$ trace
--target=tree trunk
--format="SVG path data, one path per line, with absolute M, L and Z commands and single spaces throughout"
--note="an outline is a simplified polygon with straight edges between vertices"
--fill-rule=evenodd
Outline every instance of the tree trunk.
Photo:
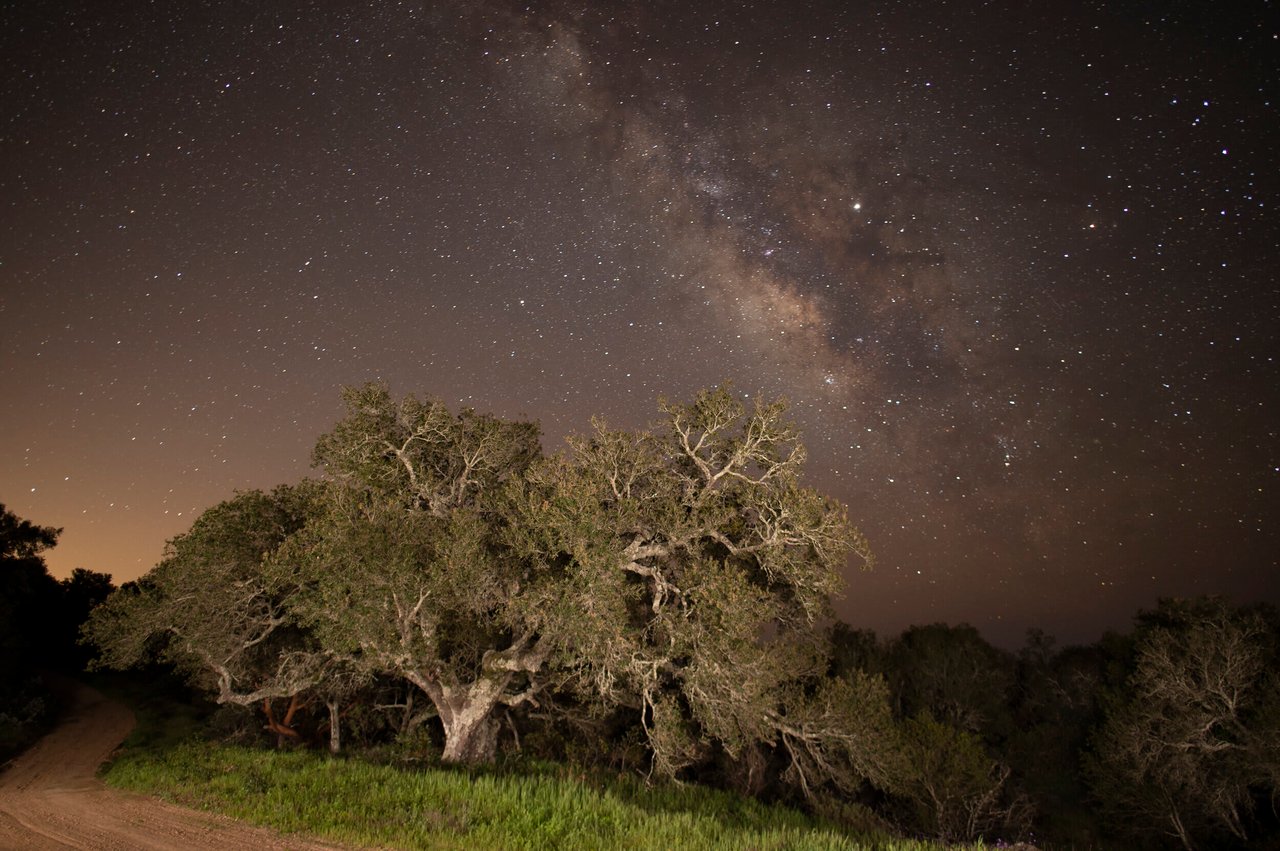
M 1186 851 L 1195 851 L 1195 847 L 1175 805 L 1170 802 L 1170 819 L 1183 846 Z
M 263 699 L 263 710 L 267 719 L 266 729 L 277 734 L 277 749 L 283 749 L 287 741 L 296 741 L 300 739 L 300 734 L 292 728 L 293 718 L 301 706 L 299 696 L 295 694 L 291 698 L 283 721 L 278 721 L 275 717 L 271 698 Z
M 517 672 L 534 672 L 542 665 L 550 647 L 538 641 L 531 647 L 526 636 L 504 652 L 488 651 L 484 655 L 483 671 L 478 679 L 466 684 L 447 685 L 419 670 L 404 670 L 403 675 L 426 694 L 436 708 L 442 724 L 445 740 L 442 758 L 444 762 L 471 764 L 492 762 L 496 755 L 499 723 L 493 713 L 498 704 L 527 699 L 532 689 L 521 695 L 503 697 Z
M 331 754 L 336 754 L 340 752 L 341 743 L 340 724 L 340 707 L 338 702 L 333 700 L 326 701 L 329 714 L 329 750 Z
M 510 678 L 510 673 L 496 677 L 484 677 L 469 684 L 454 686 L 444 686 L 421 677 L 411 680 L 421 687 L 435 705 L 442 723 L 445 739 L 442 761 L 450 763 L 473 764 L 492 762 L 495 757 L 499 725 L 493 714 Z
M 451 722 L 444 725 L 445 741 L 442 759 L 446 763 L 475 764 L 492 762 L 496 755 L 498 725 L 493 716 L 493 702 L 486 705 L 473 704 L 454 714 Z

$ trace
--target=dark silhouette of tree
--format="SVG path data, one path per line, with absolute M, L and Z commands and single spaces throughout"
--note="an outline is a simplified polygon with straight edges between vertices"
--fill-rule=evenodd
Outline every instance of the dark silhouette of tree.
M 0 505 L 0 752 L 6 753 L 27 744 L 53 707 L 50 694 L 44 688 L 39 673 L 47 669 L 81 671 L 85 656 L 76 643 L 79 629 L 88 612 L 110 589 L 110 577 L 78 568 L 69 579 L 59 583 L 49 573 L 42 554 L 56 544 L 61 529 L 32 524 Z
M 1010 703 L 1016 663 L 1011 655 L 992 646 L 970 624 L 911 626 L 888 645 L 886 662 L 887 676 L 899 717 L 908 718 L 927 713 L 937 720 L 963 731 L 977 734 L 990 745 L 1000 745 L 1012 730 Z
M 0 504 L 0 759 L 28 744 L 51 709 L 49 698 L 35 672 L 49 662 L 53 634 L 47 616 L 57 601 L 57 583 L 48 573 L 41 553 L 56 544 L 59 529 L 37 526 L 18 517 Z
M 1133 668 L 1123 690 L 1113 696 L 1104 722 L 1094 738 L 1085 769 L 1094 797 L 1118 829 L 1163 832 L 1189 850 L 1226 835 L 1241 843 L 1248 842 L 1255 797 L 1260 795 L 1274 806 L 1280 783 L 1280 660 L 1274 614 L 1260 608 L 1235 608 L 1219 598 L 1162 601 L 1156 610 L 1140 615 L 1134 642 Z
M 55 612 L 51 613 L 51 617 L 55 618 L 59 644 L 56 651 L 63 667 L 70 670 L 83 671 L 91 659 L 91 648 L 81 642 L 80 630 L 94 608 L 103 602 L 114 589 L 111 575 L 82 568 L 75 568 L 69 577 L 58 582 L 59 603 Z
M 19 518 L 0 502 L 0 563 L 8 566 L 19 560 L 36 557 L 42 552 L 55 546 L 62 529 L 38 526 L 24 519 Z
M 12 670 L 28 669 L 47 664 L 53 657 L 54 632 L 49 618 L 58 603 L 58 583 L 49 574 L 41 553 L 55 545 L 61 529 L 38 526 L 18 517 L 0 503 L 0 660 Z
M 1102 642 L 1087 646 L 1057 648 L 1051 638 L 1033 629 L 1018 657 L 1017 678 L 1012 706 L 1014 730 L 1001 755 L 1014 770 L 1010 782 L 1025 792 L 1035 802 L 1038 834 L 1081 846 L 1096 845 L 1106 834 L 1096 816 L 1096 806 L 1087 798 L 1087 790 L 1079 772 L 1080 758 L 1090 735 L 1101 719 L 1103 698 L 1114 655 L 1128 645 L 1120 636 L 1110 636 Z

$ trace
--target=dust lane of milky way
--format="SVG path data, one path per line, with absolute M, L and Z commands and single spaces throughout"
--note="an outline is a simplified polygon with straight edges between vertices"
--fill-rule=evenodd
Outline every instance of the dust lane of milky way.
M 499 414 L 538 418 L 551 450 L 596 413 L 629 428 L 651 421 L 659 393 L 677 399 L 728 379 L 745 398 L 787 396 L 809 447 L 808 481 L 845 502 L 880 558 L 872 574 L 851 571 L 842 616 L 885 633 L 912 623 L 967 620 L 1006 645 L 1035 625 L 1066 640 L 1090 640 L 1161 596 L 1224 592 L 1237 600 L 1276 599 L 1276 285 L 1275 22 L 1262 4 L 1147 6 L 994 3 L 961 12 L 929 3 L 396 4 L 314 3 L 294 6 L 17 3 L 0 13 L 0 83 L 6 107 L 0 144 L 0 485 L 0 499 L 22 516 L 66 529 L 49 562 L 58 575 L 82 565 L 130 580 L 158 560 L 164 541 L 237 488 L 266 487 L 307 474 L 310 446 L 339 414 L 338 387 L 374 379 Z

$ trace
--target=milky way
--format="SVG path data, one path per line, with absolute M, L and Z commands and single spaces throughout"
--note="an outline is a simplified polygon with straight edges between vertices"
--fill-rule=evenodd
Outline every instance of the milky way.
M 339 414 L 338 387 L 368 380 L 543 424 L 549 451 L 596 413 L 629 428 L 652 421 L 659 394 L 678 399 L 727 380 L 743 396 L 787 397 L 810 450 L 808 481 L 846 502 L 879 556 L 874 573 L 852 572 L 841 615 L 882 632 L 936 620 L 969 621 L 1005 644 L 1037 625 L 1068 640 L 1091 639 L 1162 596 L 1201 593 L 1276 599 L 1276 359 L 1277 293 L 1275 27 L 1263 4 L 1147 6 L 995 3 L 953 12 L 936 3 L 808 4 L 323 4 L 301 6 L 14 4 L 3 13 L 0 250 L 1 500 L 24 517 L 66 528 L 50 562 L 57 574 L 85 565 L 128 580 L 152 566 L 166 539 L 236 488 L 265 487 L 307 474 L 310 445 Z

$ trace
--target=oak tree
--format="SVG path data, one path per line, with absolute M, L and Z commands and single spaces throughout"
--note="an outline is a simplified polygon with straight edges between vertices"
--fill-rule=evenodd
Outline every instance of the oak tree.
M 844 507 L 799 483 L 805 452 L 780 403 L 746 406 L 725 388 L 700 393 L 691 404 L 661 403 L 662 419 L 648 432 L 618 431 L 597 420 L 590 435 L 570 440 L 570 453 L 546 459 L 529 472 L 519 499 L 519 522 L 511 528 L 512 547 L 537 571 L 561 577 L 533 614 L 557 670 L 567 673 L 582 693 L 635 712 L 653 754 L 653 769 L 670 776 L 704 758 L 712 746 L 734 757 L 750 744 L 763 742 L 782 750 L 790 760 L 789 775 L 806 787 L 836 775 L 834 754 L 871 775 L 879 770 L 872 737 L 851 737 L 835 731 L 825 694 L 813 705 L 805 705 L 826 662 L 822 626 L 850 553 L 869 565 L 870 548 L 848 521 Z
M 263 560 L 309 519 L 324 487 L 308 480 L 296 486 L 281 485 L 269 493 L 248 490 L 204 512 L 188 531 L 169 542 L 163 560 L 140 580 L 116 591 L 92 612 L 83 633 L 101 651 L 97 666 L 124 669 L 156 658 L 172 663 L 218 702 L 248 706 L 263 705 L 271 728 L 283 735 L 294 735 L 291 727 L 275 717 L 270 700 L 289 698 L 295 711 L 301 694 L 321 681 L 332 660 L 299 625 L 289 606 L 297 587 L 265 573 Z
M 1220 598 L 1188 601 L 1163 600 L 1156 611 L 1144 614 L 1135 637 L 1134 667 L 1125 691 L 1113 699 L 1104 724 L 1095 737 L 1085 768 L 1096 800 L 1120 823 L 1141 829 L 1158 829 L 1177 839 L 1188 851 L 1214 833 L 1226 833 L 1245 843 L 1255 792 L 1263 791 L 1275 801 L 1280 782 L 1280 679 L 1277 675 L 1277 629 L 1260 609 L 1235 609 Z
M 507 422 L 466 409 L 455 416 L 439 400 L 393 399 L 385 386 L 373 384 L 345 390 L 346 416 L 318 442 L 314 458 L 334 482 L 321 512 L 270 561 L 277 581 L 302 588 L 291 607 L 330 652 L 346 655 L 369 671 L 400 675 L 422 691 L 435 707 L 443 727 L 445 761 L 478 762 L 493 758 L 498 730 L 495 709 L 532 699 L 549 646 L 528 611 L 528 598 L 539 581 L 503 544 L 503 491 L 509 481 L 522 475 L 540 452 L 537 426 L 527 422 Z

